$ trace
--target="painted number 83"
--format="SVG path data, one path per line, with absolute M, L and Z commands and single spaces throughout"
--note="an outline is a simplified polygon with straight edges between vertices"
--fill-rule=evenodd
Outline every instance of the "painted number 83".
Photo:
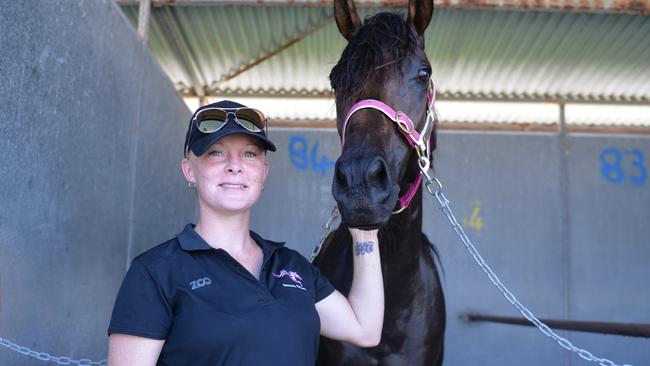
M 643 152 L 638 149 L 620 149 L 611 147 L 602 150 L 600 154 L 601 168 L 601 175 L 608 181 L 615 184 L 620 184 L 627 181 L 631 184 L 639 186 L 644 185 L 647 178 L 647 171 L 645 165 Z

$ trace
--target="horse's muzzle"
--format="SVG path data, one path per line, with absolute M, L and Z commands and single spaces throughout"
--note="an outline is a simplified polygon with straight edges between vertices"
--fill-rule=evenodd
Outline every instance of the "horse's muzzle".
M 344 152 L 336 162 L 332 192 L 337 203 L 344 222 L 351 227 L 363 229 L 375 229 L 385 224 L 389 220 L 399 192 L 399 185 L 393 184 L 394 180 L 391 176 L 388 165 L 383 157 L 379 153 L 359 148 Z

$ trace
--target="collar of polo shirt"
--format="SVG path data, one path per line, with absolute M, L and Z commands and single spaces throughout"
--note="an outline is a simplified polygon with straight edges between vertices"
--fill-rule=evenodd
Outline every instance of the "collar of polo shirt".
M 208 244 L 194 229 L 195 225 L 193 224 L 187 224 L 182 232 L 176 235 L 182 249 L 188 251 L 210 250 L 215 249 Z M 270 254 L 276 249 L 283 247 L 286 243 L 282 242 L 277 242 L 266 240 L 253 231 L 250 231 L 250 235 L 254 240 L 262 249 L 265 257 Z M 221 248 L 216 250 L 222 250 Z

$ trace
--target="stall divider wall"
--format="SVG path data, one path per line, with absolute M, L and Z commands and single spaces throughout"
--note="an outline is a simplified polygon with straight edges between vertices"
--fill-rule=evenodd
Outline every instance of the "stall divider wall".
M 190 112 L 167 77 L 145 47 L 115 2 L 110 0 L 92 1 L 15 1 L 3 3 L 0 13 L 0 101 L 1 137 L 0 200 L 0 337 L 39 352 L 76 359 L 88 358 L 97 361 L 106 358 L 108 322 L 117 290 L 130 260 L 141 251 L 171 237 L 195 216 L 194 193 L 188 189 L 180 171 L 186 125 Z M 47 363 L 0 346 L 0 365 L 42 365 Z

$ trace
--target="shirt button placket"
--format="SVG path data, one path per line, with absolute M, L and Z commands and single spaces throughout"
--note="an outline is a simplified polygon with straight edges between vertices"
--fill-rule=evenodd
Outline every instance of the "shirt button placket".
M 263 279 L 260 279 L 260 280 L 257 285 L 258 295 L 259 293 L 258 299 L 258 303 L 262 304 L 267 303 L 270 301 L 270 294 L 265 285 L 263 282 Z M 263 278 L 264 277 L 262 275 L 261 278 Z

